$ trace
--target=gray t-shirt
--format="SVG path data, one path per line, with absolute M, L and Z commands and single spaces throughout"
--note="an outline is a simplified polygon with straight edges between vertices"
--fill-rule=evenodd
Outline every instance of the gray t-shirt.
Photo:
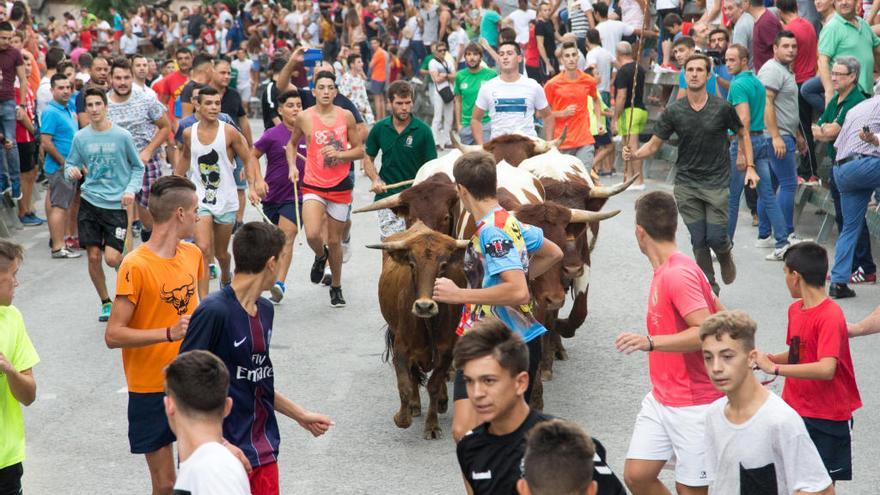
M 776 93 L 774 102 L 777 124 L 781 135 L 796 136 L 799 123 L 798 90 L 794 75 L 788 67 L 783 65 L 774 59 L 769 59 L 761 68 L 758 74 L 758 78 L 768 91 L 772 91 Z
M 731 44 L 740 44 L 749 49 L 750 53 L 749 65 L 752 66 L 751 60 L 752 40 L 752 34 L 754 26 L 754 18 L 747 12 L 743 12 L 741 16 L 737 21 L 733 29 Z
M 438 41 L 439 26 L 438 9 L 436 6 L 432 6 L 427 9 L 420 9 L 419 14 L 423 21 L 423 27 L 422 40 L 425 45 L 430 45 Z

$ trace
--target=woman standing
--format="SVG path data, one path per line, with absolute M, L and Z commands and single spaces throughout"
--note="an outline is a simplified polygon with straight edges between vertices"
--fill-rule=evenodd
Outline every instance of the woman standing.
M 434 44 L 433 53 L 434 57 L 429 63 L 428 67 L 431 80 L 428 90 L 433 106 L 432 131 L 435 143 L 438 149 L 451 146 L 450 133 L 453 126 L 453 95 L 450 83 L 456 79 L 453 65 L 446 59 L 447 51 L 447 46 L 445 42 L 439 41 Z

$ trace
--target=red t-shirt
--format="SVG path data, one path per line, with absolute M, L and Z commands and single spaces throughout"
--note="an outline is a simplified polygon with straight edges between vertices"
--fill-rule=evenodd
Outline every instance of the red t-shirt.
M 80 46 L 87 51 L 92 49 L 92 33 L 86 29 L 80 32 Z
M 812 25 L 802 17 L 798 17 L 784 27 L 785 29 L 791 31 L 795 36 L 797 43 L 797 51 L 795 59 L 793 63 L 793 70 L 797 84 L 800 84 L 816 75 L 817 71 L 817 63 L 818 57 L 817 46 L 818 42 L 816 32 Z
M 715 296 L 707 279 L 694 260 L 677 251 L 665 263 L 655 269 L 649 295 L 647 318 L 647 331 L 652 336 L 676 334 L 689 328 L 684 317 L 697 310 L 708 309 L 710 313 L 716 313 Z M 653 388 L 652 392 L 657 401 L 668 407 L 684 407 L 711 403 L 723 395 L 711 384 L 700 350 L 686 353 L 670 352 L 649 352 L 649 371 Z
M 16 143 L 23 143 L 35 141 L 35 136 L 28 131 L 22 124 L 20 121 L 16 121 Z M 26 113 L 33 124 L 35 121 L 35 103 L 34 92 L 28 88 L 26 104 Z M 16 84 L 15 91 L 16 104 L 21 105 L 19 88 Z
M 831 298 L 827 298 L 815 307 L 804 309 L 802 299 L 790 305 L 788 313 L 788 325 L 786 341 L 791 350 L 792 337 L 799 337 L 798 354 L 798 364 L 818 362 L 821 358 L 832 357 L 837 358 L 837 367 L 834 379 L 827 381 L 786 378 L 781 397 L 802 417 L 839 421 L 851 420 L 852 412 L 862 405 L 855 379 L 849 345 L 846 320 L 840 307 Z M 792 360 L 792 351 L 790 350 L 788 359 Z
M 166 95 L 170 96 L 167 105 L 170 118 L 174 121 L 175 109 L 175 104 L 185 84 L 189 81 L 189 77 L 182 73 L 178 70 L 161 79 L 154 88 L 158 96 Z
M 529 26 L 529 40 L 526 46 L 524 58 L 525 65 L 529 67 L 539 67 L 539 53 L 535 33 L 535 23 L 531 22 Z

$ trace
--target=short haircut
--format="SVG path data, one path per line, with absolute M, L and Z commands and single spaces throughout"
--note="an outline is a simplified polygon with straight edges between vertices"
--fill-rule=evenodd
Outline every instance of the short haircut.
M 692 53 L 685 61 L 683 67 L 687 68 L 689 64 L 695 61 L 702 61 L 705 65 L 707 72 L 711 72 L 712 64 L 710 59 L 705 55 L 701 53 Z
M 678 210 L 673 196 L 667 192 L 659 191 L 653 191 L 640 196 L 635 203 L 636 217 L 636 224 L 642 227 L 651 238 L 656 241 L 674 241 L 677 229 Z
M 77 60 L 77 63 L 81 69 L 85 69 L 86 70 L 90 69 L 93 63 L 93 57 L 90 52 L 86 52 L 81 54 Z
M 749 59 L 750 55 L 749 49 L 745 46 L 741 44 L 736 43 L 729 46 L 728 50 L 732 49 L 736 50 L 740 59 Z
M 708 37 L 709 37 L 710 40 L 714 35 L 719 34 L 723 34 L 724 36 L 725 41 L 729 42 L 730 41 L 730 37 L 729 33 L 726 29 L 722 28 L 716 28 L 709 33 Z
M 156 223 L 161 223 L 169 221 L 178 208 L 186 208 L 190 207 L 193 200 L 193 194 L 196 190 L 195 185 L 187 178 L 179 176 L 172 175 L 160 177 L 151 187 L 149 206 L 149 211 Z
M 389 102 L 393 102 L 395 98 L 399 98 L 404 99 L 413 97 L 413 89 L 410 83 L 404 80 L 397 80 L 390 84 L 387 90 L 387 97 Z
M 111 67 L 111 76 L 116 69 L 120 69 L 125 70 L 131 72 L 132 69 L 131 64 L 128 60 L 120 58 L 113 60 Z
M 778 10 L 782 12 L 791 13 L 798 13 L 798 7 L 797 0 L 776 0 L 775 4 Z
M 663 20 L 664 27 L 668 29 L 676 25 L 681 25 L 682 21 L 681 17 L 677 14 L 671 13 L 665 16 Z
M 791 246 L 784 255 L 783 260 L 789 271 L 797 272 L 807 285 L 814 287 L 824 287 L 828 270 L 828 257 L 826 249 L 820 245 L 814 242 L 801 242 Z
M 592 28 L 587 31 L 586 35 L 586 39 L 590 44 L 598 46 L 601 45 L 601 36 L 598 30 Z
M 181 353 L 165 368 L 165 391 L 174 402 L 178 410 L 187 417 L 203 417 L 218 420 L 222 420 L 228 392 L 230 378 L 226 365 L 216 356 L 207 350 L 195 350 Z
M 615 50 L 618 55 L 627 56 L 632 56 L 633 52 L 632 46 L 629 42 L 625 41 L 619 41 L 615 47 Z
M 469 193 L 477 200 L 492 198 L 496 197 L 497 184 L 496 163 L 493 155 L 485 151 L 467 152 L 457 159 L 454 165 L 453 174 L 456 183 L 466 188 Z
M 73 69 L 75 72 L 75 67 L 73 63 L 68 60 L 59 63 L 56 68 L 56 73 L 58 74 L 62 74 L 68 70 L 66 69 Z
M 362 58 L 360 54 L 359 54 L 354 53 L 347 56 L 346 61 L 350 68 L 350 66 L 356 61 L 354 60 L 360 59 Z
M 301 95 L 297 89 L 291 89 L 282 93 L 278 96 L 277 101 L 279 105 L 283 105 L 288 99 L 294 98 L 301 99 Z
M 106 93 L 102 90 L 98 88 L 94 87 L 89 87 L 84 92 L 84 96 L 83 101 L 87 102 L 87 98 L 96 96 L 100 98 L 104 105 L 106 106 L 108 102 Z
M 601 1 L 594 4 L 593 7 L 596 14 L 603 18 L 608 18 L 608 13 L 609 7 L 607 3 Z
M 24 250 L 21 245 L 5 239 L 0 239 L 0 271 L 7 272 L 14 263 L 23 259 L 24 254 Z
M 218 90 L 210 86 L 204 85 L 206 86 L 201 87 L 197 99 L 198 103 L 202 103 L 203 98 L 206 96 L 212 96 L 216 95 L 219 96 L 220 94 Z
M 60 72 L 59 72 L 55 74 L 54 74 L 50 80 L 50 87 L 52 88 L 56 87 L 58 81 L 69 81 L 69 79 Z
M 774 46 L 779 46 L 781 40 L 785 38 L 796 39 L 796 37 L 792 31 L 786 30 L 780 30 L 776 35 L 774 39 Z
M 482 48 L 479 44 L 475 42 L 471 42 L 466 45 L 464 52 L 465 54 L 472 53 L 476 53 L 480 55 L 482 58 L 483 50 Z
M 579 53 L 579 50 L 575 42 L 563 42 L 562 45 L 562 51 L 569 49 L 574 49 L 578 51 Z
M 765 6 L 764 0 L 749 0 L 749 5 L 755 7 L 761 7 Z
M 59 47 L 50 48 L 46 54 L 45 58 L 47 69 L 52 70 L 57 70 L 57 65 L 65 60 L 66 56 L 64 50 Z
M 211 56 L 204 54 L 200 53 L 194 57 L 192 65 L 192 69 L 195 70 L 207 64 L 213 64 L 214 60 Z
M 493 357 L 503 369 L 509 372 L 511 376 L 516 376 L 522 372 L 527 372 L 529 365 L 529 352 L 528 348 L 520 336 L 509 329 L 499 320 L 494 318 L 488 318 L 478 322 L 472 329 L 459 338 L 455 346 L 453 354 L 455 368 L 462 370 L 468 362 L 488 356 Z
M 499 44 L 498 49 L 499 53 L 501 49 L 501 48 L 505 46 L 510 46 L 514 47 L 515 53 L 518 55 L 522 54 L 521 53 L 521 49 L 519 44 L 514 41 L 503 41 Z
M 248 222 L 239 229 L 233 239 L 232 249 L 235 266 L 235 273 L 257 274 L 263 271 L 269 259 L 273 257 L 277 259 L 284 246 L 285 240 L 285 235 L 281 229 L 274 225 L 260 222 Z
M 699 331 L 699 335 L 701 342 L 706 340 L 707 337 L 713 336 L 719 341 L 722 339 L 723 335 L 727 335 L 733 340 L 741 341 L 744 349 L 748 352 L 755 348 L 755 336 L 757 325 L 755 321 L 743 310 L 731 310 L 719 312 L 708 317 L 700 326 Z
M 673 48 L 680 46 L 685 46 L 691 49 L 695 49 L 696 45 L 694 39 L 689 36 L 683 36 L 673 41 Z
M 320 70 L 315 76 L 315 83 L 321 79 L 330 79 L 335 85 L 336 77 L 334 73 L 330 71 L 326 70 Z
M 14 31 L 14 29 L 11 23 L 7 21 L 3 21 L 5 22 L 0 22 L 0 31 Z
M 17 38 L 21 41 L 23 42 L 25 38 L 25 34 L 20 31 L 14 31 L 12 35 L 13 38 Z
M 849 75 L 856 74 L 857 76 L 860 72 L 861 65 L 858 59 L 852 56 L 845 55 L 843 56 L 839 56 L 835 58 L 833 63 L 836 65 L 841 65 L 847 68 Z
M 499 30 L 499 40 L 502 42 L 511 41 L 515 42 L 516 36 L 516 31 L 511 27 L 505 27 Z
M 552 495 L 583 494 L 593 480 L 595 446 L 591 438 L 574 422 L 557 419 L 539 423 L 529 431 L 522 463 L 523 477 L 527 482 L 530 492 L 534 495 Z
M 184 47 L 180 47 L 175 51 L 175 55 L 178 56 L 182 54 L 189 55 L 191 55 L 191 51 L 188 48 Z

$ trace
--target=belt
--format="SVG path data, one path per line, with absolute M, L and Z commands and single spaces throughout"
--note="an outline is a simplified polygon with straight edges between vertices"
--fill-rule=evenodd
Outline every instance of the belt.
M 752 136 L 760 136 L 764 135 L 764 131 L 750 131 L 749 135 L 750 134 Z
M 837 160 L 834 165 L 839 166 L 849 162 L 866 158 L 871 158 L 880 159 L 880 156 L 871 155 L 863 154 L 855 154 L 840 160 Z

